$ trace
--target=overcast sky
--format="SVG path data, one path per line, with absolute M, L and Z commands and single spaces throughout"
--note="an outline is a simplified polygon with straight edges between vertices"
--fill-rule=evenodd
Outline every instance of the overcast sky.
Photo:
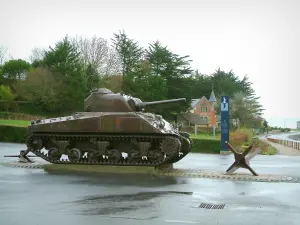
M 217 67 L 227 71 L 232 70 L 241 77 L 247 74 L 252 82 L 258 96 L 261 96 L 261 102 L 266 109 L 264 116 L 274 125 L 283 126 L 286 118 L 286 126 L 295 127 L 297 118 L 300 120 L 300 109 L 298 102 L 299 71 L 298 66 L 300 47 L 300 1 L 284 0 L 280 1 L 238 0 L 183 0 L 179 1 L 163 0 L 140 1 L 136 0 L 46 0 L 19 0 L 0 0 L 0 45 L 6 46 L 12 57 L 28 59 L 34 46 L 46 48 L 62 38 L 67 34 L 71 36 L 79 35 L 90 36 L 95 35 L 110 39 L 113 33 L 123 29 L 132 38 L 136 39 L 142 46 L 147 47 L 148 43 L 158 39 L 172 50 L 181 55 L 187 54 L 191 56 L 193 68 L 198 68 L 201 73 L 212 74 Z

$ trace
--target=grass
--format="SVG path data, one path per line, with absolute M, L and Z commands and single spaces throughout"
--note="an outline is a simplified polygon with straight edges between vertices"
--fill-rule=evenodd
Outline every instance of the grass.
M 30 121 L 24 120 L 4 120 L 0 119 L 0 125 L 16 126 L 22 127 L 26 127 L 30 125 Z

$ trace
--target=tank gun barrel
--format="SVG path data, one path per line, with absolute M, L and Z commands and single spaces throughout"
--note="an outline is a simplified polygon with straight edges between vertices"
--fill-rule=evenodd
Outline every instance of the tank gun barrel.
M 182 101 L 186 101 L 186 98 L 177 98 L 179 99 L 175 99 L 163 100 L 159 101 L 145 102 L 141 102 L 138 106 L 140 107 L 138 108 L 143 108 L 147 106 L 153 105 L 164 104 L 178 102 Z

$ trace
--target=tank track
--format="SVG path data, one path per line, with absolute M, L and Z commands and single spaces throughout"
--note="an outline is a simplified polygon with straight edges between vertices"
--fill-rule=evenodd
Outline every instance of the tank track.
M 191 152 L 193 146 L 193 142 L 191 138 L 182 136 L 182 144 L 181 151 L 179 152 L 183 153 L 181 155 L 177 155 L 172 158 L 172 162 L 170 163 L 175 163 L 181 160 L 190 152 Z
M 37 156 L 53 164 L 68 164 L 91 165 L 106 165 L 129 166 L 159 166 L 167 163 L 171 163 L 178 160 L 179 154 L 182 148 L 182 139 L 183 137 L 171 134 L 145 135 L 141 134 L 133 135 L 120 135 L 90 134 L 58 134 L 40 133 L 30 134 L 27 143 L 27 149 Z M 111 146 L 112 142 L 114 144 L 125 142 L 125 144 L 132 143 L 134 139 L 136 147 L 141 142 L 149 142 L 156 148 L 151 148 L 152 145 L 143 149 L 140 148 L 136 151 L 137 155 L 131 154 L 131 159 L 126 159 L 119 155 L 120 152 L 124 152 L 126 151 L 115 149 L 107 149 L 107 146 Z M 78 143 L 84 144 L 81 146 L 87 146 L 86 144 L 95 147 L 88 150 L 89 151 L 77 149 L 76 147 Z M 62 154 L 68 155 L 69 160 L 60 160 Z M 40 151 L 44 148 L 48 150 L 48 154 Z M 86 151 L 88 153 L 86 158 L 82 157 Z M 143 154 L 147 156 L 146 160 L 142 159 Z M 142 152 L 139 156 L 138 152 Z M 106 143 L 108 145 L 102 145 Z

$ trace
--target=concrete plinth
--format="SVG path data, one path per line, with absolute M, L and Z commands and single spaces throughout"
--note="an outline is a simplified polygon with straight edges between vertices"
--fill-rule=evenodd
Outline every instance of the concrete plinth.
M 167 163 L 169 164 L 164 164 L 160 166 L 156 167 L 155 166 L 155 171 L 163 171 L 168 172 L 173 170 L 173 164 L 171 163 Z
M 44 170 L 48 172 L 72 172 L 79 173 L 77 172 L 99 173 L 105 173 L 126 174 L 154 174 L 157 172 L 164 171 L 162 172 L 167 172 L 173 169 L 173 164 L 167 164 L 159 167 L 141 166 L 122 166 L 100 165 L 78 165 L 58 164 L 46 164 L 48 165 L 44 165 Z

